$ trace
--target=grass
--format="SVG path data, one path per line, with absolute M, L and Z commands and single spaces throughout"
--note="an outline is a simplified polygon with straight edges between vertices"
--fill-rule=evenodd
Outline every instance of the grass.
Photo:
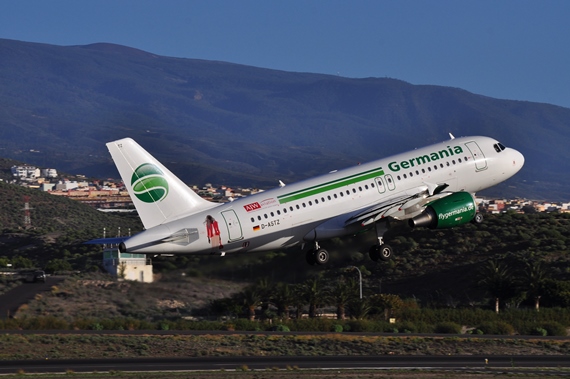
M 444 355 L 461 353 L 467 355 L 493 354 L 502 355 L 550 355 L 570 354 L 570 340 L 551 340 L 540 338 L 525 340 L 511 338 L 481 339 L 474 337 L 441 337 L 366 336 L 337 334 L 323 335 L 267 335 L 263 334 L 185 335 L 136 335 L 50 334 L 36 334 L 0 334 L 0 360 L 31 359 L 55 359 L 165 357 L 236 356 L 280 356 L 284 355 L 297 356 L 348 355 Z

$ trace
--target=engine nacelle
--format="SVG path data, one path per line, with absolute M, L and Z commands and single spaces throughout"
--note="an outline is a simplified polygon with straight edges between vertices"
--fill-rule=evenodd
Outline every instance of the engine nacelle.
M 467 223 L 474 219 L 476 212 L 476 204 L 472 195 L 467 192 L 457 192 L 433 202 L 427 206 L 425 211 L 409 220 L 410 227 L 426 227 L 434 229 L 449 228 Z

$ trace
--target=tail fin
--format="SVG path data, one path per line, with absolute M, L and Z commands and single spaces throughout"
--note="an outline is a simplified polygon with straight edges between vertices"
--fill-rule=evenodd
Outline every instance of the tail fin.
M 115 141 L 106 144 L 125 185 L 137 210 L 143 224 L 146 229 L 218 205 L 204 200 L 133 140 L 129 138 L 119 140 Z

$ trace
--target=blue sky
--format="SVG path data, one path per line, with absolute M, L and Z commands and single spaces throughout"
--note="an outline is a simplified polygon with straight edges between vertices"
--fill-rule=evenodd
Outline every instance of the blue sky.
M 570 1 L 487 1 L 414 1 L 258 0 L 213 0 L 207 1 L 177 0 L 0 0 L 0 38 L 60 45 L 79 45 L 101 42 L 116 43 L 167 56 L 225 61 L 260 67 L 291 71 L 321 73 L 355 78 L 372 77 L 392 77 L 416 84 L 432 84 L 462 88 L 472 92 L 497 98 L 543 102 L 570 108 L 570 45 L 567 39 L 570 35 Z

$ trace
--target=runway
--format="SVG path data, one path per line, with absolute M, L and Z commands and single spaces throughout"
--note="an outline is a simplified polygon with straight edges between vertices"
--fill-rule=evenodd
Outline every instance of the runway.
M 327 356 L 309 357 L 305 356 L 259 357 L 146 358 L 130 359 L 101 359 L 0 361 L 0 374 L 14 374 L 22 370 L 26 373 L 54 373 L 72 371 L 77 373 L 119 371 L 123 372 L 228 370 L 239 369 L 245 366 L 252 370 L 278 369 L 348 369 L 352 368 L 361 369 L 404 369 L 408 368 L 421 369 L 466 369 L 472 371 L 498 369 L 502 371 L 522 369 L 549 368 L 570 368 L 570 359 L 566 356 L 456 356 L 427 356 L 408 355 L 404 356 Z M 566 370 L 554 374 L 559 375 L 570 376 L 570 371 Z

